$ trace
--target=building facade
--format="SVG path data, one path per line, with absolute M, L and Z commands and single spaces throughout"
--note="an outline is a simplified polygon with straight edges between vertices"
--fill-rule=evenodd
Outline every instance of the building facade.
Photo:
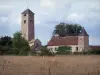
M 89 46 L 89 36 L 84 28 L 82 28 L 81 33 L 80 31 L 79 35 L 71 35 L 64 37 L 57 36 L 53 36 L 49 42 L 48 41 L 47 47 L 50 51 L 56 53 L 57 52 L 56 49 L 60 46 L 70 46 L 72 49 L 72 53 L 75 52 L 79 52 L 86 51 L 90 49 Z

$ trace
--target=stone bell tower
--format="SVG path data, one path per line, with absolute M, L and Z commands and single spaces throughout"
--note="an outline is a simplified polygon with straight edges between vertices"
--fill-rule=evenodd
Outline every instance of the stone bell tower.
M 34 13 L 29 9 L 27 9 L 21 13 L 21 32 L 23 37 L 29 42 L 35 39 L 34 36 L 35 38 L 34 31 Z

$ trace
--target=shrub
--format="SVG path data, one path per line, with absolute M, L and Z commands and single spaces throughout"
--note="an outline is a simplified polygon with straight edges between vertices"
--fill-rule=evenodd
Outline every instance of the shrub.
M 12 54 L 17 55 L 28 55 L 29 51 L 30 51 L 30 47 L 27 40 L 26 40 L 22 37 L 20 32 L 16 32 L 14 35 L 12 42 L 12 46 L 13 46 L 12 50 L 14 53 Z
M 37 55 L 36 51 L 29 51 L 28 55 L 31 56 L 36 56 Z
M 41 52 L 40 55 L 42 56 L 46 55 L 47 56 L 53 56 L 54 54 L 49 51 L 46 46 L 42 46 L 41 48 Z
M 12 43 L 12 38 L 8 36 L 4 36 L 0 38 L 0 55 L 8 55 L 11 49 Z
M 57 52 L 57 54 L 70 54 L 72 49 L 70 48 L 72 47 L 66 46 L 60 46 L 62 47 L 58 47 Z
M 9 54 L 10 47 L 6 46 L 0 46 L 0 55 L 5 55 Z
M 82 54 L 82 52 L 73 52 L 73 54 L 77 55 Z
M 88 53 L 93 54 L 100 54 L 100 50 L 92 50 Z

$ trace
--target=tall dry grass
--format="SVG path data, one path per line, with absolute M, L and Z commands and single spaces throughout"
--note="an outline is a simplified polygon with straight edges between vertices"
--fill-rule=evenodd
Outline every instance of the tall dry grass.
M 90 56 L 86 55 L 87 56 L 81 55 L 76 55 L 78 56 L 72 55 L 74 56 L 69 55 L 67 56 L 62 56 L 48 57 L 32 56 L 0 56 L 0 75 L 100 75 L 100 56 L 92 55 L 88 55 Z

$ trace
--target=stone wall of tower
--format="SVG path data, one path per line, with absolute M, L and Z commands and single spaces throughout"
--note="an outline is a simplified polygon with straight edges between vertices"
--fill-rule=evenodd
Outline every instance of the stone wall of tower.
M 34 32 L 35 31 L 34 28 L 35 30 L 34 25 L 34 15 L 33 14 L 29 14 L 28 17 L 28 39 L 29 41 L 33 40 L 35 36 L 33 35 L 35 35 Z
M 28 14 L 24 15 L 26 14 L 21 14 L 21 29 L 22 37 L 24 37 L 27 41 L 28 39 Z M 25 23 L 25 21 L 26 21 L 26 22 Z
M 85 47 L 89 46 L 89 36 L 84 36 L 84 45 Z
M 21 28 L 22 36 L 28 41 L 29 41 L 33 40 L 35 36 L 34 35 L 34 14 L 21 14 Z
M 89 45 L 89 36 L 78 36 L 78 44 L 79 50 L 81 50 L 88 49 Z

